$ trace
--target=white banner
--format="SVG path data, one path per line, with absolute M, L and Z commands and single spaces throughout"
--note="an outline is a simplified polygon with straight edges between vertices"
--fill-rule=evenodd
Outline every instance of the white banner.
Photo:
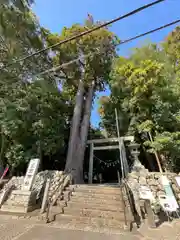
M 176 200 L 175 202 L 173 197 L 169 197 L 165 195 L 161 195 L 160 197 L 159 195 L 159 201 L 161 206 L 165 211 L 170 212 L 176 212 L 178 208 Z
M 165 176 L 161 176 L 160 179 L 165 191 L 166 196 L 165 194 L 162 198 L 162 200 L 163 198 L 165 202 L 166 200 L 167 209 L 169 204 L 169 208 L 172 209 L 177 209 L 172 211 L 176 211 L 179 207 L 178 203 L 177 202 L 171 187 L 169 179 Z
M 178 176 L 176 177 L 175 178 L 178 186 L 180 187 L 180 176 Z

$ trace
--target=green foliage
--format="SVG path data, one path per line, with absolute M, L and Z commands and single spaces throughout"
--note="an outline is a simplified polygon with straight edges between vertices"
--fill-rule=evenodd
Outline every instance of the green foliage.
M 64 156 L 59 161 L 64 161 L 65 151 L 69 134 L 69 127 L 72 116 L 76 93 L 80 77 L 82 77 L 82 69 L 84 70 L 85 94 L 91 84 L 95 80 L 95 90 L 102 91 L 108 83 L 111 90 L 110 97 L 101 97 L 99 111 L 102 117 L 101 126 L 109 136 L 116 136 L 116 131 L 114 127 L 115 119 L 114 111 L 116 107 L 119 113 L 120 129 L 121 135 L 137 133 L 149 152 L 158 151 L 166 161 L 166 167 L 178 171 L 180 167 L 180 82 L 180 51 L 179 44 L 180 32 L 178 27 L 170 34 L 161 46 L 153 44 L 136 49 L 129 58 L 116 57 L 116 45 L 119 41 L 117 37 L 105 27 L 88 35 L 58 47 L 49 54 L 49 52 L 36 56 L 21 63 L 14 64 L 10 68 L 5 66 L 18 58 L 38 50 L 47 45 L 55 44 L 60 41 L 99 25 L 101 23 L 88 19 L 84 25 L 76 24 L 69 28 L 64 28 L 60 34 L 52 34 L 49 30 L 41 28 L 30 7 L 33 1 L 29 0 L 2 0 L 0 11 L 0 67 L 4 67 L 0 74 L 0 165 L 9 163 L 13 171 L 24 171 L 24 167 L 31 157 L 51 158 L 63 152 Z M 39 73 L 59 64 L 66 63 L 80 57 L 81 65 L 78 60 L 55 73 L 44 74 L 40 77 Z M 151 132 L 154 142 L 149 141 L 147 132 Z M 92 130 L 93 134 L 99 136 L 102 132 Z
M 174 66 L 176 70 L 180 70 L 179 66 L 180 60 L 180 26 L 179 26 L 175 28 L 174 31 L 169 34 L 164 44 L 164 48 L 167 53 L 171 59 L 174 64 Z
M 152 121 L 151 120 L 147 120 L 138 125 L 138 132 L 140 133 L 147 132 L 151 132 L 153 128 L 154 125 Z
M 50 74 L 45 75 L 42 80 L 36 76 L 39 72 L 43 71 L 52 66 L 51 60 L 46 52 L 20 63 L 14 64 L 1 70 L 0 79 L 0 126 L 1 130 L 0 141 L 0 161 L 2 166 L 8 161 L 12 171 L 22 171 L 31 157 L 43 155 L 50 156 L 57 152 L 58 149 L 64 147 L 64 138 L 68 125 L 67 123 L 72 112 L 72 108 L 71 103 L 65 104 L 69 99 L 68 95 L 59 91 Z M 9 1 L 2 2 L 0 13 L 0 63 L 2 68 L 18 58 L 31 53 L 42 48 L 45 42 L 44 33 L 35 17 L 31 11 L 30 6 L 31 1 Z
M 84 71 L 84 81 L 89 85 L 94 79 L 96 82 L 96 90 L 100 90 L 104 88 L 104 84 L 108 81 L 111 69 L 111 65 L 113 58 L 116 54 L 115 47 L 116 49 L 116 45 L 119 41 L 115 35 L 106 28 L 102 28 L 82 37 L 62 45 L 54 51 L 55 56 L 53 57 L 53 61 L 55 65 L 65 63 L 75 59 L 79 58 L 83 65 L 83 66 L 77 62 L 67 66 L 63 71 L 65 75 L 68 80 L 63 83 L 64 87 L 74 86 L 77 88 L 78 83 L 81 76 L 82 67 Z M 75 24 L 68 28 L 65 27 L 62 31 L 60 35 L 52 34 L 45 30 L 47 38 L 49 45 L 55 44 L 63 40 L 92 28 L 99 25 L 101 23 L 92 23 L 87 20 L 85 25 Z
M 56 153 L 59 149 L 64 147 L 64 134 L 67 127 L 66 119 L 69 119 L 69 112 L 72 109 L 65 103 L 67 99 L 52 85 L 47 85 L 47 83 L 38 81 L 27 85 L 13 92 L 13 99 L 1 102 L 1 108 L 2 110 L 0 116 L 0 123 L 2 127 L 2 132 L 6 139 L 8 139 L 8 143 L 6 146 L 6 158 L 12 167 L 16 166 L 22 162 L 21 158 L 29 158 L 30 154 L 33 155 L 39 156 L 38 150 L 40 145 L 42 153 L 47 156 L 50 156 Z M 15 157 L 18 155 L 19 150 L 19 157 Z
M 67 142 L 69 135 L 69 127 L 73 112 L 74 102 L 82 67 L 78 62 L 67 66 L 67 67 L 56 72 L 39 75 L 39 73 L 58 65 L 80 57 L 84 65 L 85 74 L 83 79 L 86 84 L 86 89 L 94 79 L 96 82 L 96 89 L 103 89 L 105 80 L 107 82 L 111 68 L 111 64 L 112 60 L 115 55 L 115 46 L 118 40 L 108 29 L 104 28 L 91 34 L 70 43 L 62 45 L 49 54 L 49 52 L 38 55 L 23 62 L 14 64 L 8 68 L 6 65 L 17 59 L 40 49 L 46 45 L 50 45 L 93 27 L 99 23 L 92 24 L 88 19 L 85 25 L 75 24 L 72 27 L 63 29 L 61 35 L 53 34 L 40 26 L 36 18 L 30 8 L 32 1 L 8 0 L 10 1 L 3 1 L 0 11 L 0 66 L 5 68 L 1 70 L 0 83 L 0 126 L 1 130 L 0 141 L 0 159 L 1 165 L 8 162 L 13 172 L 23 172 L 26 165 L 31 157 L 41 157 L 43 163 L 45 158 L 52 159 L 56 156 L 63 162 L 66 154 Z
M 112 71 L 110 85 L 111 91 L 111 95 L 108 102 L 102 104 L 101 108 L 103 108 L 104 114 L 101 121 L 105 122 L 108 118 L 112 119 L 112 112 L 116 107 L 121 112 L 122 116 L 126 116 L 126 119 L 129 119 L 126 134 L 131 133 L 138 133 L 142 141 L 146 147 L 150 152 L 158 151 L 165 162 L 166 167 L 172 170 L 179 171 L 180 167 L 179 161 L 180 161 L 179 135 L 180 129 L 179 121 L 180 105 L 179 94 L 180 96 L 179 73 L 177 70 L 179 68 L 178 55 L 178 50 L 179 48 L 175 41 L 179 36 L 179 28 L 177 28 L 174 34 L 170 35 L 168 42 L 163 43 L 161 47 L 159 47 L 153 44 L 135 50 L 129 58 L 125 58 L 119 57 L 115 62 Z M 154 140 L 153 143 L 149 140 L 148 133 L 149 131 L 152 135 Z M 176 67 L 174 64 L 174 60 L 176 57 Z

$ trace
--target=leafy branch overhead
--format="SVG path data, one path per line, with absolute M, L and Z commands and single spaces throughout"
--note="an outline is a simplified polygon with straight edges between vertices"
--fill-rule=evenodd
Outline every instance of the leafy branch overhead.
M 106 121 L 113 123 L 112 113 L 111 113 L 110 109 L 118 108 L 121 112 L 121 118 L 125 120 L 122 124 L 122 129 L 127 129 L 126 133 L 134 133 L 138 134 L 141 140 L 149 150 L 151 152 L 158 151 L 163 159 L 166 159 L 165 164 L 171 169 L 178 170 L 177 163 L 180 155 L 179 148 L 180 126 L 179 122 L 180 106 L 180 102 L 179 98 L 180 94 L 179 69 L 179 60 L 180 50 L 178 47 L 180 36 L 178 26 L 161 45 L 150 44 L 134 50 L 130 57 L 127 58 L 119 57 L 115 60 L 111 74 L 111 79 L 110 83 L 111 95 L 107 102 L 103 101 L 100 108 L 102 112 L 103 108 L 102 122 L 106 125 Z M 153 144 L 148 137 L 148 131 L 152 134 L 154 140 Z
M 115 46 L 118 41 L 117 37 L 107 29 L 103 28 L 89 35 L 85 36 L 77 41 L 73 41 L 54 50 L 36 56 L 21 63 L 15 64 L 1 71 L 0 82 L 0 124 L 1 128 L 0 145 L 0 155 L 1 165 L 5 165 L 7 161 L 12 168 L 12 171 L 23 171 L 30 156 L 38 156 L 42 158 L 42 162 L 46 165 L 45 158 L 52 161 L 51 168 L 55 163 L 55 158 L 58 158 L 59 164 L 64 163 L 67 150 L 74 105 L 76 100 L 76 95 L 83 69 L 83 91 L 84 105 L 83 109 L 84 115 L 81 120 L 82 129 L 83 133 L 87 132 L 91 107 L 97 89 L 102 90 L 108 80 L 113 58 L 116 55 Z M 69 28 L 64 28 L 60 34 L 53 34 L 48 30 L 41 27 L 30 8 L 32 1 L 12 1 L 4 1 L 0 10 L 0 30 L 1 34 L 0 43 L 0 59 L 1 67 L 21 57 L 41 49 L 45 46 L 52 44 L 92 27 L 98 23 L 92 22 L 88 19 L 84 25 L 76 24 Z M 66 63 L 77 58 L 81 58 L 81 64 L 77 62 L 66 67 L 54 73 L 38 74 L 63 63 Z M 82 139 L 86 134 L 79 133 Z M 89 99 L 88 105 L 84 103 L 86 99 Z M 94 81 L 95 85 L 91 88 Z
M 0 68 L 4 67 L 0 74 L 0 168 L 8 163 L 11 167 L 11 171 L 18 174 L 23 172 L 29 159 L 34 156 L 41 158 L 42 168 L 60 168 L 73 173 L 78 182 L 83 177 L 83 163 L 85 156 L 86 142 L 89 132 L 95 137 L 104 135 L 109 136 L 116 136 L 114 109 L 117 108 L 120 114 L 119 119 L 121 135 L 134 134 L 141 145 L 146 154 L 157 151 L 165 167 L 176 171 L 180 170 L 180 88 L 180 27 L 175 28 L 161 44 L 150 44 L 135 49 L 129 57 L 118 56 L 116 46 L 120 41 L 116 35 L 107 28 L 102 28 L 78 39 L 64 44 L 48 52 L 44 52 L 24 61 L 6 67 L 8 63 L 65 39 L 99 25 L 89 14 L 84 24 L 73 24 L 70 28 L 64 27 L 59 34 L 52 33 L 47 29 L 41 27 L 35 15 L 31 9 L 33 1 L 29 0 L 1 0 L 0 17 Z M 104 96 L 99 101 L 99 112 L 101 116 L 100 128 L 95 131 L 90 124 L 90 116 L 93 102 L 99 91 L 104 91 L 108 86 L 111 92 L 110 96 Z M 76 59 L 80 59 L 53 73 L 47 70 Z M 152 136 L 154 142 L 150 141 L 148 131 Z

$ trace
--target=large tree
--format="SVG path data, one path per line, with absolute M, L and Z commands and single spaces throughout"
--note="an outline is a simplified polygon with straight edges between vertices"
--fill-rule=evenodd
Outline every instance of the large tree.
M 45 46 L 50 45 L 93 27 L 101 23 L 93 23 L 92 18 L 89 18 L 84 25 L 76 24 L 69 28 L 64 28 L 60 35 L 52 34 L 48 30 L 41 28 L 36 18 L 30 9 L 31 1 L 20 1 L 4 1 L 0 13 L 1 18 L 0 27 L 1 34 L 0 49 L 1 73 L 0 83 L 1 85 L 1 110 L 0 115 L 1 137 L 0 143 L 1 147 L 0 155 L 1 163 L 4 164 L 7 162 L 11 165 L 13 171 L 22 171 L 30 156 L 51 157 L 66 148 L 66 142 L 69 135 L 69 126 L 72 125 L 71 129 L 66 166 L 66 171 L 72 173 L 76 182 L 81 181 L 84 155 L 89 126 L 91 109 L 96 90 L 102 90 L 109 74 L 112 60 L 115 54 L 115 46 L 118 40 L 108 29 L 104 28 L 84 37 L 58 47 L 52 51 L 38 55 L 21 62 L 8 66 L 10 63 Z M 54 74 L 45 70 L 54 66 L 68 62 L 80 57 L 80 60 L 61 69 Z M 38 73 L 46 71 L 44 75 Z M 73 116 L 72 110 L 75 104 Z
M 108 79 L 112 61 L 116 53 L 115 47 L 118 41 L 115 35 L 106 28 L 102 28 L 90 34 L 62 45 L 54 51 L 55 56 L 54 61 L 55 64 L 60 64 L 76 59 L 80 59 L 62 70 L 67 79 L 61 83 L 63 89 L 68 87 L 73 88 L 77 91 L 73 116 L 71 124 L 71 129 L 67 157 L 65 171 L 71 173 L 75 182 L 78 183 L 83 180 L 83 165 L 84 155 L 89 127 L 90 117 L 93 99 L 97 90 L 101 90 L 104 88 L 105 84 Z M 89 18 L 84 25 L 76 24 L 69 28 L 64 28 L 61 35 L 54 35 L 48 34 L 48 38 L 49 44 L 53 44 L 64 39 L 76 34 L 83 32 L 100 24 L 93 22 L 92 18 Z

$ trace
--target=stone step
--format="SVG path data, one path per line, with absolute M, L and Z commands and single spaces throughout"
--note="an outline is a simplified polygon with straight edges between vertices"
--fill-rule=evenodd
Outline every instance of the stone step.
M 72 185 L 69 187 L 65 189 L 70 190 L 74 189 L 74 191 L 92 191 L 90 192 L 94 191 L 97 192 L 112 193 L 110 192 L 119 193 L 120 191 L 120 187 L 108 187 L 100 186 L 96 187 L 92 185 L 93 186 L 89 185 L 82 185 L 78 186 L 74 185 Z
M 66 214 L 76 216 L 93 217 L 98 218 L 104 218 L 115 219 L 119 220 L 124 221 L 124 211 L 117 211 L 103 210 L 87 208 L 73 208 L 65 207 L 64 210 L 64 214 Z
M 102 184 L 78 184 L 80 185 L 76 184 L 78 185 L 69 185 L 73 187 L 84 188 L 90 188 L 95 189 L 99 188 L 102 189 L 100 188 L 111 189 L 119 189 L 119 185 L 117 184 L 112 185 Z
M 102 198 L 98 198 L 87 196 L 71 196 L 69 201 L 67 200 L 68 204 L 70 202 L 70 203 L 74 203 L 89 204 L 93 203 L 96 204 L 108 206 L 111 205 L 115 205 L 115 206 L 123 204 L 122 200 L 116 199 Z
M 50 213 L 51 215 L 56 214 L 62 214 L 64 211 L 63 212 L 64 206 L 60 206 L 58 205 L 56 206 L 51 206 L 50 211 Z
M 67 202 L 63 200 L 60 200 L 58 199 L 55 205 L 55 206 L 63 208 L 61 207 L 63 207 L 67 206 Z
M 111 202 L 113 203 L 120 202 L 124 201 L 122 202 L 129 202 L 128 199 L 128 198 L 125 194 L 124 196 L 118 195 L 108 195 L 92 193 L 86 194 L 87 193 L 82 194 L 79 192 L 73 192 L 69 195 L 68 196 L 65 192 L 64 195 L 64 199 L 69 201 L 68 199 L 73 200 L 78 199 L 82 200 L 84 199 L 88 201 L 88 200 L 93 201 L 98 201 L 107 203 L 111 203 Z
M 6 203 L 4 204 L 3 205 L 0 210 L 3 212 L 7 212 L 20 213 L 25 213 L 30 212 L 36 209 L 38 207 L 36 206 L 26 206 L 18 204 L 19 205 L 11 205 Z
M 120 202 L 119 202 L 115 204 L 109 204 L 109 202 L 107 207 L 107 205 L 103 203 L 89 202 L 88 203 L 84 202 L 80 202 L 76 201 L 78 202 L 69 201 L 67 204 L 67 207 L 72 209 L 73 208 L 77 208 L 82 209 L 86 208 L 87 210 L 87 208 L 99 210 L 105 210 L 109 209 L 108 210 L 117 212 L 118 211 L 123 211 L 124 207 L 124 205 Z
M 91 199 L 102 199 L 117 200 L 122 201 L 122 197 L 121 194 L 117 195 L 111 194 L 113 195 L 109 194 L 106 194 L 94 192 L 89 193 L 79 192 L 75 192 L 77 191 L 73 192 L 72 191 L 72 196 L 75 196 L 79 198 L 80 197 Z
M 71 228 L 75 228 L 81 230 L 89 230 L 96 231 L 96 230 L 101 232 L 106 231 L 111 232 L 115 232 L 120 233 L 124 231 L 124 221 L 120 221 L 116 219 L 101 218 L 93 217 L 86 217 L 78 215 L 76 216 L 69 214 L 60 214 L 55 216 L 55 224 L 59 225 L 59 224 L 64 226 L 62 227 Z
M 62 196 L 61 200 L 68 201 L 70 200 L 72 196 L 72 192 L 68 191 L 64 191 Z
M 89 194 L 93 193 L 96 194 L 111 195 L 122 195 L 120 189 L 111 190 L 103 189 L 92 189 L 86 188 L 88 189 L 84 188 L 83 189 L 81 188 L 75 188 L 73 192 L 80 192 L 84 194 Z

